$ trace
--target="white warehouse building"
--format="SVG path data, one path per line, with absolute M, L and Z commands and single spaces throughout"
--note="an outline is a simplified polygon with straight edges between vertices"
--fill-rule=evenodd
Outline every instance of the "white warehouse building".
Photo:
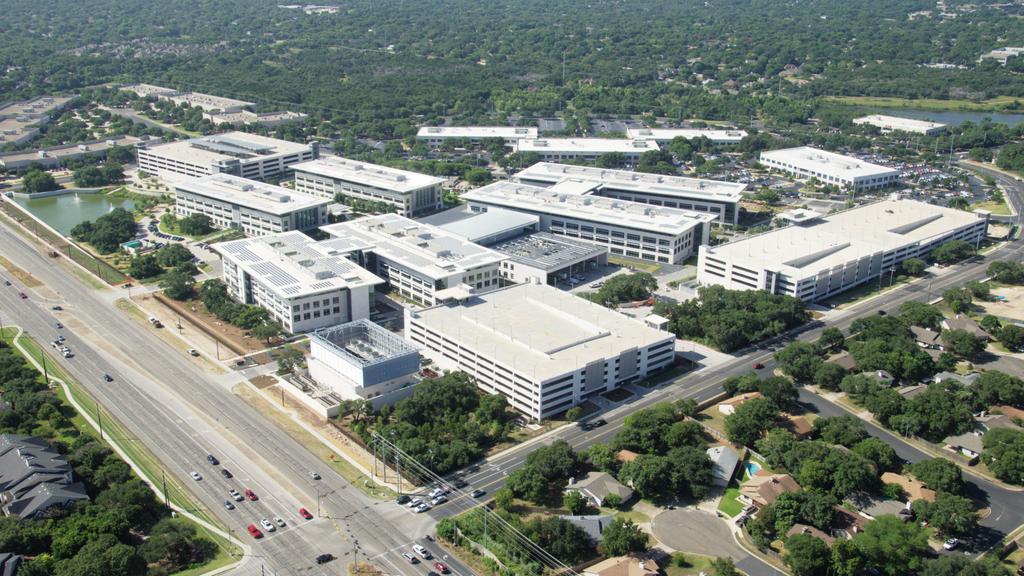
M 473 144 L 478 144 L 483 140 L 493 138 L 500 138 L 509 146 L 514 145 L 517 140 L 538 138 L 538 127 L 498 126 L 425 126 L 418 129 L 417 140 L 424 142 L 435 148 L 442 145 L 446 140 L 467 140 Z
M 547 138 L 541 139 L 517 140 L 515 151 L 523 153 L 535 152 L 543 161 L 577 160 L 594 161 L 605 154 L 614 153 L 621 153 L 629 163 L 636 163 L 644 152 L 661 149 L 654 140 L 638 140 L 607 138 Z
M 931 250 L 950 240 L 961 239 L 977 247 L 986 235 L 988 219 L 986 214 L 967 212 L 915 201 L 892 198 L 819 218 L 808 218 L 797 224 L 719 246 L 701 246 L 698 263 L 698 280 L 702 285 L 717 284 L 730 289 L 761 290 L 793 296 L 809 302 L 817 301 L 894 272 L 900 262 L 909 258 L 926 258 Z
M 804 177 L 814 177 L 827 184 L 832 184 L 858 191 L 882 188 L 896 184 L 901 174 L 898 170 L 867 162 L 851 157 L 810 147 L 800 147 L 761 152 L 760 163 L 772 169 Z
M 447 298 L 475 291 L 491 290 L 500 287 L 499 264 L 508 257 L 434 226 L 417 222 L 395 214 L 384 214 L 321 227 L 333 238 L 320 244 L 345 255 L 386 280 L 391 289 L 403 297 L 424 305 L 431 306 Z
M 714 144 L 718 145 L 737 144 L 748 135 L 746 131 L 734 129 L 656 128 L 628 128 L 627 133 L 627 138 L 639 140 L 649 139 L 663 145 L 679 137 L 687 139 L 694 139 L 703 137 L 707 138 Z
M 473 212 L 484 212 L 492 208 L 512 210 L 540 216 L 540 231 L 577 239 L 607 247 L 610 253 L 639 259 L 672 264 L 681 262 L 696 252 L 698 246 L 708 242 L 712 223 L 717 219 L 715 215 L 622 200 L 562 192 L 560 187 L 545 188 L 501 181 L 464 193 L 463 198 Z
M 260 236 L 293 230 L 308 230 L 327 224 L 327 200 L 280 187 L 227 174 L 216 174 L 199 178 L 175 182 L 175 213 L 180 217 L 202 214 L 210 217 L 212 225 L 217 228 L 238 228 L 248 236 Z
M 382 202 L 395 206 L 401 215 L 411 217 L 435 211 L 443 207 L 442 186 L 444 179 L 429 175 L 332 156 L 293 165 L 296 190 L 317 196 L 332 199 L 339 193 L 345 196 L 370 201 Z
M 337 253 L 296 230 L 273 235 L 226 242 L 212 245 L 222 258 L 223 270 L 222 276 L 230 296 L 239 302 L 263 307 L 289 333 L 303 332 L 369 317 L 372 305 L 374 286 L 383 283 L 381 279 Z
M 242 132 L 230 132 L 169 143 L 138 150 L 138 161 L 139 169 L 161 177 L 179 178 L 183 176 L 190 177 L 200 177 L 216 173 L 226 173 L 257 180 L 268 179 L 284 175 L 286 168 L 294 164 L 315 159 L 319 154 L 318 143 L 300 144 Z
M 878 127 L 883 132 L 899 131 L 913 133 L 923 134 L 931 136 L 935 136 L 945 132 L 947 125 L 928 121 L 876 114 L 853 119 L 851 123 L 859 125 L 864 124 Z
M 679 176 L 654 174 L 557 163 L 540 162 L 515 174 L 513 178 L 516 182 L 543 187 L 553 187 L 557 190 L 585 195 L 589 194 L 667 207 L 716 214 L 720 224 L 735 225 L 739 217 L 739 206 L 746 184 Z
M 442 368 L 467 372 L 475 378 L 479 387 L 489 393 L 503 394 L 514 409 L 538 421 L 559 414 L 595 395 L 641 380 L 674 363 L 675 339 L 673 335 L 647 327 L 644 323 L 574 295 L 543 284 L 520 284 L 484 294 L 471 296 L 464 300 L 418 311 L 406 309 L 405 336 L 418 346 Z

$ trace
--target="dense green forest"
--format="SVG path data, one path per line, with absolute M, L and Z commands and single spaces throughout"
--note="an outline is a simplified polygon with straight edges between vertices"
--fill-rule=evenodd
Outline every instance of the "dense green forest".
M 980 99 L 998 96 L 1024 96 L 1024 76 L 1017 74 L 1018 64 L 977 63 L 978 56 L 996 47 L 1024 44 L 1023 7 L 948 1 L 944 17 L 931 0 L 787 0 L 681 0 L 595 0 L 582 5 L 574 0 L 450 0 L 424 3 L 399 0 L 347 2 L 337 14 L 307 15 L 300 10 L 280 8 L 273 0 L 168 1 L 126 0 L 55 1 L 1 0 L 0 5 L 0 100 L 82 88 L 112 81 L 143 81 L 255 100 L 264 109 L 297 108 L 354 134 L 378 138 L 408 135 L 415 124 L 439 122 L 446 116 L 463 123 L 508 115 L 559 115 L 585 124 L 587 115 L 652 113 L 675 118 L 699 117 L 740 121 L 757 117 L 777 123 L 805 120 L 815 95 L 858 95 Z M 921 67 L 935 62 L 967 67 L 943 69 Z

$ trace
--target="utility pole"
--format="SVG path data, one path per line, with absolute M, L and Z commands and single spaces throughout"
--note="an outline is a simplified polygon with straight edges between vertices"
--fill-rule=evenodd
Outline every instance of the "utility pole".
M 41 353 L 40 355 L 42 363 L 42 366 L 44 374 L 44 380 L 48 388 L 50 384 L 48 376 L 48 372 L 46 362 L 46 353 Z
M 102 413 L 100 408 L 96 402 L 95 408 L 97 415 L 98 424 L 101 440 L 104 439 L 103 427 L 102 420 Z
M 167 487 L 165 471 L 161 470 L 162 484 L 162 488 L 164 499 L 165 508 L 170 508 Z

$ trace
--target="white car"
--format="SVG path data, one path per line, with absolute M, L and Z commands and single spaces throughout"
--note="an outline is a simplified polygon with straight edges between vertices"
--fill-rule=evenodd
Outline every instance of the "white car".
M 435 506 L 443 503 L 448 501 L 446 500 L 448 500 L 446 496 L 442 494 L 441 494 L 432 499 L 432 502 Z
M 419 563 L 419 561 L 416 557 L 409 553 L 403 553 L 402 556 L 404 558 L 411 564 L 415 564 Z
M 240 502 L 244 500 L 244 497 L 238 491 L 234 489 L 229 489 L 229 493 L 234 500 Z
M 193 471 L 189 473 L 193 480 L 198 481 L 202 480 L 202 476 L 197 472 Z
M 276 528 L 273 523 L 269 520 L 264 518 L 260 520 L 261 526 L 268 532 L 275 532 Z
M 420 498 L 414 498 L 406 505 L 410 508 L 416 508 L 424 503 L 423 502 Z
M 425 503 L 421 503 L 420 505 L 415 508 L 415 512 L 418 513 L 422 513 L 427 511 L 431 509 L 430 505 Z
M 431 498 L 435 498 L 439 496 L 444 494 L 444 489 L 440 487 L 436 487 L 429 493 L 429 497 Z
M 956 538 L 950 538 L 943 543 L 943 548 L 948 551 L 954 550 L 959 544 L 959 540 Z
M 417 544 L 413 546 L 414 551 L 420 556 L 425 559 L 431 559 L 432 555 L 427 549 L 420 545 Z
M 274 522 L 277 526 L 281 527 L 285 527 L 286 523 L 283 519 L 279 517 L 274 517 Z

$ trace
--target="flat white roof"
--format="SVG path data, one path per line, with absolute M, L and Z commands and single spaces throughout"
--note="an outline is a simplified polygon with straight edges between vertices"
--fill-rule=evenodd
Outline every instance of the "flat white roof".
M 191 164 L 201 165 L 206 164 L 210 165 L 227 160 L 238 159 L 243 163 L 250 160 L 282 155 L 297 154 L 310 150 L 310 145 L 297 143 L 237 131 L 173 142 L 149 148 L 148 151 L 153 154 Z
M 688 139 L 693 139 L 701 137 L 705 137 L 716 143 L 737 143 L 748 135 L 746 131 L 733 129 L 694 129 L 672 128 L 628 128 L 627 137 L 633 139 L 653 139 L 657 141 L 670 141 L 677 137 Z
M 115 137 L 93 140 L 75 144 L 67 144 L 36 150 L 28 150 L 5 153 L 0 153 L 0 163 L 11 162 L 29 161 L 43 157 L 53 157 L 57 158 L 102 151 L 106 150 L 113 146 L 135 146 L 147 142 L 159 142 L 160 138 L 145 136 L 141 138 L 129 135 L 121 135 Z
M 418 129 L 417 138 L 465 138 L 469 139 L 502 138 L 507 140 L 528 139 L 536 139 L 538 135 L 538 127 L 498 126 L 425 126 Z
M 139 96 L 148 96 L 165 97 L 179 93 L 177 90 L 160 86 L 142 83 L 121 86 L 122 90 L 130 91 Z
M 8 103 L 0 107 L 0 117 L 11 116 L 15 117 L 19 116 L 38 117 L 62 107 L 73 98 L 66 96 L 41 96 L 28 100 Z
M 198 107 L 205 110 L 224 109 L 234 107 L 240 107 L 255 106 L 255 103 L 231 98 L 195 92 L 182 92 L 184 93 L 171 94 L 164 97 L 177 103 L 187 103 L 193 107 Z
M 496 263 L 506 259 L 504 255 L 476 244 L 438 227 L 420 223 L 396 214 L 383 214 L 320 227 L 334 238 L 327 242 L 332 249 L 348 252 L 370 249 L 376 254 L 433 279 L 444 279 L 475 268 Z
M 716 215 L 589 195 L 584 196 L 560 193 L 556 190 L 505 181 L 499 181 L 463 194 L 463 199 L 515 210 L 521 210 L 579 219 L 615 226 L 621 226 L 665 234 L 680 235 L 702 223 L 711 222 L 717 219 Z
M 342 289 L 382 284 L 383 280 L 349 260 L 343 254 L 335 253 L 298 231 L 290 231 L 276 234 L 213 244 L 215 250 L 235 262 L 251 276 L 257 279 L 281 298 L 290 299 Z
M 199 178 L 180 181 L 175 183 L 175 188 L 216 200 L 225 202 L 279 216 L 318 206 L 325 206 L 331 202 L 329 199 L 317 197 L 278 186 L 223 173 L 218 173 Z
M 911 200 L 889 199 L 830 215 L 799 225 L 794 225 L 720 246 L 701 248 L 708 256 L 754 270 L 768 269 L 781 272 L 796 278 L 811 277 L 821 271 L 880 252 L 893 250 L 902 246 L 923 242 L 977 222 L 981 217 L 973 213 Z
M 420 173 L 348 159 L 336 156 L 325 156 L 315 160 L 298 163 L 291 166 L 292 170 L 329 178 L 401 193 L 409 193 L 413 191 L 442 184 L 444 179 Z
M 502 233 L 532 227 L 536 229 L 539 223 L 538 216 L 510 210 L 493 209 L 486 212 L 470 213 L 467 217 L 437 225 L 442 229 L 450 233 L 474 242 Z
M 652 174 L 622 170 L 613 170 L 594 167 L 544 162 L 540 162 L 515 174 L 514 179 L 520 181 L 542 182 L 553 185 L 558 184 L 560 190 L 568 192 L 573 188 L 563 188 L 561 183 L 571 183 L 576 180 L 592 184 L 588 187 L 581 184 L 577 189 L 585 194 L 598 186 L 625 191 L 684 197 L 705 197 L 710 200 L 729 202 L 740 202 L 742 191 L 748 188 L 746 184 L 679 176 Z
M 411 313 L 413 317 L 433 331 L 538 382 L 542 382 L 581 368 L 594 361 L 615 357 L 629 349 L 647 347 L 675 337 L 669 334 L 650 328 L 642 322 L 550 286 L 535 284 L 521 284 L 474 296 L 460 304 L 446 304 Z
M 531 140 L 517 140 L 516 150 L 522 152 L 535 152 L 540 154 L 561 153 L 596 153 L 601 154 L 615 152 L 627 154 L 638 154 L 648 151 L 661 149 L 654 140 L 639 140 L 604 138 L 546 138 Z
M 810 147 L 799 147 L 761 152 L 761 159 L 769 159 L 791 165 L 803 170 L 811 171 L 850 179 L 891 174 L 898 174 L 898 170 L 867 162 L 851 157 Z
M 877 114 L 857 118 L 852 121 L 855 124 L 868 124 L 876 126 L 883 129 L 892 130 L 899 130 L 911 132 L 920 132 L 922 133 L 933 130 L 946 128 L 945 124 L 921 120 Z

